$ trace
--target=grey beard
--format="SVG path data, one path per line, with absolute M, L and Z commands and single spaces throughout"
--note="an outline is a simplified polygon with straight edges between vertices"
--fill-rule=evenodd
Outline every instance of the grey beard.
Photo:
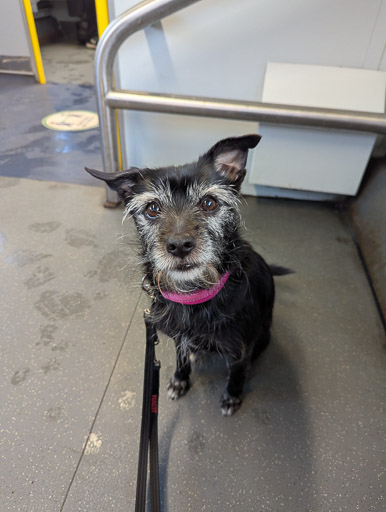
M 171 272 L 159 272 L 155 277 L 156 284 L 159 290 L 169 291 L 181 293 L 190 293 L 198 289 L 208 289 L 219 282 L 220 274 L 214 266 L 210 264 L 206 264 L 204 268 L 196 278 L 196 275 L 193 279 L 189 279 L 189 271 L 181 272 L 181 277 L 175 278 L 175 271 Z M 186 272 L 186 278 L 183 276 Z

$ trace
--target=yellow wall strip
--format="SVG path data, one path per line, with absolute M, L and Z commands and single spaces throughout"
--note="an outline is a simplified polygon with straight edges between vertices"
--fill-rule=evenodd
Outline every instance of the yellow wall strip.
M 35 22 L 30 2 L 30 0 L 23 0 L 24 9 L 29 31 L 33 52 L 34 60 L 35 60 L 39 83 L 44 84 L 46 83 L 46 80 L 42 60 L 41 56 L 40 47 L 37 35 Z
M 97 19 L 98 33 L 99 37 L 100 37 L 107 26 L 109 22 L 108 8 L 107 1 L 108 0 L 95 0 L 95 4 Z

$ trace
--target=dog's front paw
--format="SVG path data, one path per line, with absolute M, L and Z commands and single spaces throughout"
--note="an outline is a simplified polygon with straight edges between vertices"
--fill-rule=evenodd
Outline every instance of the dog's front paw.
M 169 398 L 175 400 L 185 395 L 188 390 L 190 386 L 189 378 L 188 380 L 181 380 L 173 376 L 170 379 L 168 386 L 167 384 L 167 389 Z
M 223 416 L 230 416 L 234 414 L 240 407 L 242 403 L 242 401 L 240 397 L 231 396 L 227 391 L 224 391 L 220 401 L 221 413 L 222 411 Z

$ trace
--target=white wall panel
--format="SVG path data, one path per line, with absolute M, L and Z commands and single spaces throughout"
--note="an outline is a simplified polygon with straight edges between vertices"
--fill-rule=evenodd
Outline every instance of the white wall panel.
M 249 179 L 250 183 L 274 187 L 349 195 L 355 195 L 358 189 L 376 139 L 375 135 L 328 130 L 306 129 L 260 124 L 259 131 L 263 136 L 258 152 L 254 152 Z M 379 71 L 319 66 L 311 66 L 275 63 L 268 63 L 265 77 L 262 101 L 272 103 L 332 109 L 340 109 L 380 113 L 385 112 L 386 73 Z
M 26 31 L 22 15 L 21 6 L 19 0 L 0 0 L 0 55 L 7 56 L 30 57 L 30 53 L 28 43 Z

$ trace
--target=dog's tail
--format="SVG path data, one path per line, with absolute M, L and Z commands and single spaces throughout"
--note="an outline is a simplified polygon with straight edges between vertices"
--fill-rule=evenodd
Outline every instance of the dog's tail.
M 275 265 L 269 265 L 270 270 L 272 275 L 275 276 L 281 276 L 295 273 L 295 271 L 286 267 L 279 266 Z

